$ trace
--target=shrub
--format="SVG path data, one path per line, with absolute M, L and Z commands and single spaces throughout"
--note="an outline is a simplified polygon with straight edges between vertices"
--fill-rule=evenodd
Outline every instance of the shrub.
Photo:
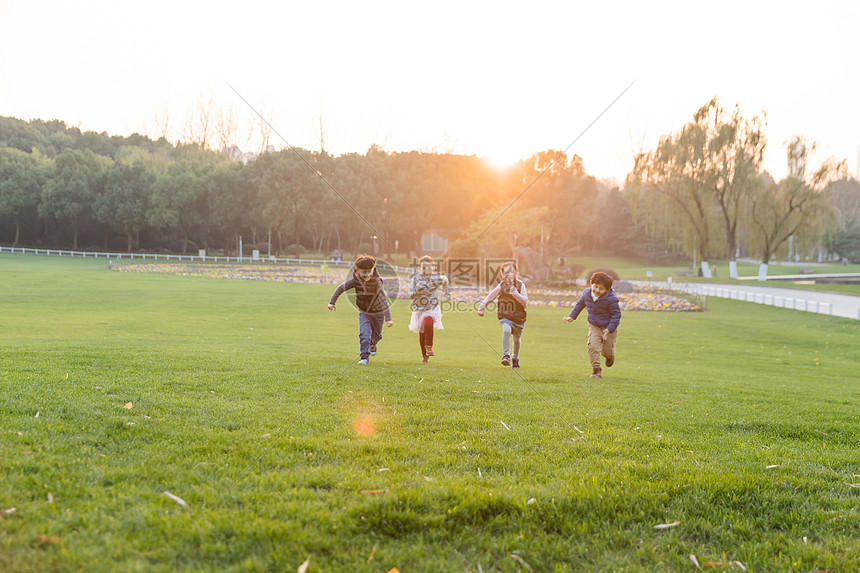
M 288 246 L 285 250 L 288 256 L 298 258 L 299 256 L 308 252 L 308 250 L 299 243 L 295 243 Z

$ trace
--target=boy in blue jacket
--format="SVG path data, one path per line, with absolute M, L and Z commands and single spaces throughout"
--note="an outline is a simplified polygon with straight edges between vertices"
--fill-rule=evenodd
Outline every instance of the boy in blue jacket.
M 588 325 L 589 329 L 587 343 L 589 357 L 593 371 L 590 378 L 602 378 L 602 371 L 600 359 L 601 353 L 605 358 L 606 367 L 610 367 L 614 364 L 616 343 L 621 313 L 619 302 L 616 293 L 612 290 L 613 280 L 608 274 L 598 271 L 593 274 L 590 280 L 591 287 L 585 290 L 571 311 L 569 316 L 563 318 L 563 322 L 571 322 L 576 319 L 583 309 L 588 309 Z

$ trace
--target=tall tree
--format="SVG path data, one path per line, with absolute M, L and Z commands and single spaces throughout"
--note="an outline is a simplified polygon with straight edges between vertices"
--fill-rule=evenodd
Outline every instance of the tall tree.
M 147 211 L 152 188 L 156 175 L 141 163 L 116 163 L 104 172 L 102 191 L 94 198 L 93 209 L 96 219 L 115 231 L 125 234 L 127 238 L 127 252 L 132 252 L 135 234 L 143 229 L 147 221 Z
M 754 192 L 760 173 L 766 141 L 762 133 L 763 116 L 744 119 L 737 106 L 728 115 L 715 97 L 699 109 L 681 131 L 663 137 L 655 150 L 637 155 L 634 169 L 629 179 L 634 199 L 644 199 L 644 207 L 654 218 L 654 226 L 664 230 L 671 229 L 679 211 L 687 221 L 686 227 L 695 237 L 696 250 L 704 260 L 726 251 L 733 259 L 737 250 L 739 225 L 747 198 Z M 649 191 L 657 193 L 664 200 L 648 198 Z M 720 227 L 724 230 L 721 234 L 715 230 Z M 688 250 L 687 241 L 680 241 Z
M 45 168 L 41 165 L 40 156 L 37 150 L 32 154 L 23 152 L 15 148 L 4 147 L 0 149 L 0 216 L 5 215 L 11 216 L 15 226 L 15 237 L 13 246 L 17 247 L 19 243 L 22 220 L 26 212 L 34 210 L 39 204 L 42 185 L 44 181 Z
M 747 120 L 742 117 L 737 105 L 729 117 L 715 98 L 698 111 L 697 121 L 707 121 L 706 133 L 708 150 L 707 160 L 715 175 L 711 177 L 713 196 L 718 206 L 724 227 L 726 248 L 731 259 L 736 257 L 737 247 L 738 225 L 746 202 L 755 189 L 761 170 L 766 141 L 762 131 L 763 117 L 757 116 Z
M 66 149 L 53 162 L 52 176 L 43 187 L 39 212 L 41 216 L 69 220 L 73 230 L 73 249 L 78 250 L 78 239 L 80 227 L 84 219 L 90 211 L 97 179 L 102 172 L 112 161 L 108 158 L 97 156 L 88 150 L 81 151 L 73 149 Z
M 204 220 L 200 203 L 205 201 L 205 181 L 196 171 L 202 167 L 190 161 L 181 161 L 169 165 L 164 173 L 159 176 L 152 185 L 152 198 L 146 217 L 147 222 L 154 227 L 176 229 L 179 234 L 182 252 L 186 254 L 190 231 Z
M 800 240 L 811 241 L 824 232 L 826 220 L 832 213 L 822 192 L 825 187 L 835 180 L 846 177 L 845 162 L 839 163 L 832 160 L 825 161 L 810 177 L 806 172 L 809 151 L 803 138 L 793 137 L 787 148 L 789 175 L 777 184 L 769 177 L 761 177 L 758 189 L 751 197 L 748 213 L 752 225 L 749 238 L 750 246 L 759 252 L 762 263 L 767 264 L 781 246 L 792 236 Z

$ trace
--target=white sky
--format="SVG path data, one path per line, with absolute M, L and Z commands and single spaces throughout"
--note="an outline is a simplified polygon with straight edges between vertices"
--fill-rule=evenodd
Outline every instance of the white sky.
M 278 132 L 292 145 L 319 149 L 318 123 L 322 115 L 327 148 L 331 153 L 364 152 L 373 142 L 390 151 L 414 149 L 475 154 L 506 162 L 546 149 L 564 149 L 635 79 L 633 86 L 569 151 L 582 157 L 589 174 L 623 180 L 636 149 L 653 147 L 660 135 L 678 130 L 710 98 L 717 95 L 726 109 L 738 104 L 747 118 L 766 110 L 768 149 L 765 166 L 777 178 L 785 175 L 784 142 L 796 133 L 819 145 L 812 164 L 831 156 L 846 160 L 855 174 L 860 138 L 860 3 L 855 1 L 781 2 L 722 1 L 709 3 L 656 1 L 578 2 L 569 1 L 481 2 L 438 0 L 434 2 L 318 1 L 78 1 L 0 0 L 0 115 L 22 118 L 61 119 L 71 126 L 111 134 L 150 133 L 156 113 L 169 110 L 174 140 L 181 136 L 186 116 L 197 100 L 212 93 L 222 107 L 233 107 L 248 120 L 253 112 L 225 85 L 225 80 L 256 107 L 266 110 Z

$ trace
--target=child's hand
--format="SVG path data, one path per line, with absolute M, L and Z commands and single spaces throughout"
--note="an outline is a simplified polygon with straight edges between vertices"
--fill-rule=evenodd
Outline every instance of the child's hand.
M 335 305 L 330 303 L 328 305 L 328 309 L 332 311 L 335 311 L 336 309 Z
M 572 317 L 568 316 L 567 316 L 563 318 L 563 322 L 567 323 L 575 321 L 574 320 Z
M 391 327 L 393 326 L 393 321 L 390 320 L 386 322 L 386 326 L 390 328 Z
M 603 329 L 602 334 L 602 340 L 605 341 L 608 339 L 610 333 L 608 329 Z

